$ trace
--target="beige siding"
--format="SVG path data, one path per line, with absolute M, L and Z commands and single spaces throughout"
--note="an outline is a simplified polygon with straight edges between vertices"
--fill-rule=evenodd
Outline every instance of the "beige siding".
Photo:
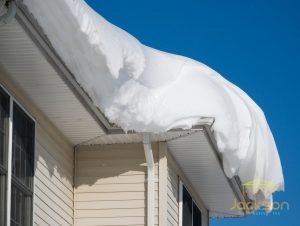
M 168 164 L 167 184 L 167 221 L 168 225 L 173 226 L 178 226 L 179 224 L 179 179 L 177 175 L 170 164 Z
M 4 86 L 8 91 L 18 102 L 21 106 L 25 108 L 36 121 L 35 162 L 34 193 L 33 202 L 34 200 L 33 217 L 34 225 L 43 226 L 55 226 L 59 225 L 66 226 L 73 225 L 73 148 L 66 140 L 62 134 L 58 131 L 38 108 L 34 105 L 23 91 L 6 75 L 0 73 L 0 84 Z
M 179 226 L 179 192 L 180 180 L 188 190 L 194 201 L 198 206 L 201 210 L 202 214 L 202 226 L 208 226 L 209 224 L 208 212 L 204 205 L 202 201 L 193 187 L 192 187 L 190 182 L 185 175 L 171 154 L 167 151 L 167 162 L 168 170 L 167 179 L 168 177 L 167 184 L 167 226 Z
M 146 181 L 146 176 L 147 168 L 143 148 L 141 144 L 125 144 L 121 145 L 102 145 L 83 147 L 76 151 L 76 178 L 75 201 L 75 226 L 104 225 L 146 225 L 146 190 L 147 186 Z M 155 222 L 158 226 L 158 182 L 156 180 L 155 187 Z M 155 163 L 155 174 L 158 179 L 158 144 L 152 145 Z
M 55 141 L 41 128 L 37 125 L 36 142 L 36 162 L 34 196 L 34 225 L 62 225 L 64 226 L 73 225 L 73 188 L 72 183 L 73 165 L 73 157 L 72 148 L 64 146 Z

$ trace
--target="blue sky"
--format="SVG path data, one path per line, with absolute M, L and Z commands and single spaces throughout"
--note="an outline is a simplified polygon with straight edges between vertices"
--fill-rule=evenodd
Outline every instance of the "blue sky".
M 299 112 L 300 96 L 299 79 L 300 73 L 300 1 L 294 0 L 251 0 L 246 1 L 232 0 L 215 1 L 211 0 L 153 0 L 149 1 L 133 0 L 86 0 L 91 6 L 109 21 L 129 32 L 146 45 L 166 51 L 187 56 L 202 62 L 206 64 L 243 89 L 262 107 L 268 120 L 276 140 L 283 167 L 286 186 L 286 192 L 275 194 L 275 202 L 287 201 L 290 205 L 290 211 L 284 210 L 279 212 L 280 215 L 260 216 L 253 216 L 243 219 L 224 219 L 211 221 L 211 226 L 229 226 L 272 225 L 299 225 L 300 183 L 300 133 Z

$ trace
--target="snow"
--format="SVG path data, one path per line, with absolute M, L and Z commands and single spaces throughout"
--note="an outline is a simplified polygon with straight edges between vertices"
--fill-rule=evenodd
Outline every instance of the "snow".
M 159 133 L 176 127 L 189 128 L 202 117 L 215 117 L 213 128 L 219 151 L 223 153 L 224 171 L 228 177 L 239 175 L 243 183 L 259 178 L 272 182 L 276 185 L 274 190 L 284 190 L 284 183 L 281 165 L 277 149 L 272 134 L 262 111 L 246 93 L 225 79 L 215 71 L 203 64 L 188 58 L 159 51 L 143 45 L 131 35 L 119 28 L 111 24 L 95 12 L 82 0 L 54 0 L 50 1 L 36 0 L 24 0 L 24 3 L 35 17 L 59 55 L 70 69 L 78 82 L 91 98 L 95 105 L 99 107 L 110 121 L 119 125 L 125 130 L 134 130 L 138 132 L 152 132 Z M 264 197 L 259 199 L 272 200 L 272 196 L 266 193 Z

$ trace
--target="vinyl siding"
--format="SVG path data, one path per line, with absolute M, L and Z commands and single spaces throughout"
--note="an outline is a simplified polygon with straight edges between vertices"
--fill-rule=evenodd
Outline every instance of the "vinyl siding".
M 175 172 L 170 164 L 168 164 L 167 184 L 167 222 L 168 226 L 178 226 L 179 224 L 179 178 L 177 174 Z
M 146 209 L 147 203 L 146 199 L 147 191 L 146 177 L 147 169 L 143 147 L 141 144 L 124 144 L 120 145 L 101 145 L 82 147 L 76 152 L 76 171 L 75 206 L 75 226 L 117 225 L 120 226 L 125 225 L 146 225 Z M 155 164 L 155 175 L 156 179 L 155 186 L 155 224 L 158 225 L 158 184 L 157 180 L 158 176 L 158 144 L 152 145 Z
M 188 190 L 194 201 L 198 206 L 201 210 L 202 216 L 202 226 L 209 226 L 209 221 L 208 212 L 204 205 L 202 201 L 195 191 L 190 182 L 185 175 L 178 164 L 174 159 L 172 155 L 168 151 L 167 156 L 167 226 L 178 226 L 180 221 L 179 216 L 180 215 L 179 210 L 179 194 L 180 180 Z
M 36 164 L 34 184 L 34 225 L 52 225 L 50 226 L 61 225 L 65 226 L 73 225 L 73 188 L 72 184 L 73 172 L 73 156 L 72 149 L 64 147 L 52 139 L 42 128 L 38 126 L 36 136 Z
M 17 84 L 10 79 L 9 75 L 5 75 L 0 72 L 0 82 L 17 101 L 35 120 L 36 135 L 35 140 L 35 166 L 33 208 L 33 221 L 35 226 L 56 226 L 60 225 L 65 226 L 73 225 L 73 147 L 38 108 L 33 103 Z

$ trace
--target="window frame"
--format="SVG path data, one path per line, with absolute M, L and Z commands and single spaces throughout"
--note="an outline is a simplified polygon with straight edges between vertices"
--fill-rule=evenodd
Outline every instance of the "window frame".
M 181 180 L 179 180 L 179 207 L 178 205 L 179 211 L 179 226 L 183 226 L 183 189 L 184 187 L 189 194 L 192 200 L 192 223 L 193 221 L 193 205 L 195 205 L 197 207 L 201 214 L 201 225 L 205 225 L 203 223 L 204 215 L 203 217 L 203 212 L 202 210 L 194 199 L 191 193 Z
M 10 103 L 10 98 L 9 94 L 5 90 L 1 88 L 0 93 L 1 91 L 1 95 L 5 101 L 7 106 L 4 106 L 4 115 L 3 128 L 0 129 L 4 131 L 0 131 L 2 134 L 3 143 L 1 148 L 3 152 L 2 154 L 1 152 L 0 173 L 0 180 L 4 182 L 1 186 L 0 189 L 1 194 L 0 195 L 1 201 L 0 205 L 1 209 L 0 210 L 2 215 L 0 221 L 1 225 L 6 223 L 6 208 L 5 210 L 7 199 L 7 180 L 8 168 L 7 164 L 8 146 L 9 131 Z
M 36 165 L 36 126 L 37 124 L 35 119 L 11 93 L 0 83 L 0 87 L 9 97 L 9 109 L 8 132 L 7 145 L 6 160 L 7 172 L 6 177 L 5 198 L 6 196 L 5 205 L 4 215 L 5 221 L 5 226 L 11 226 L 11 206 L 12 184 L 27 195 L 31 195 L 32 204 L 31 207 L 30 216 L 31 222 L 30 226 L 32 226 L 34 221 L 34 203 L 35 195 L 34 197 L 35 191 L 35 177 L 33 172 L 32 178 L 32 183 L 31 181 L 32 188 L 30 191 L 26 186 L 16 180 L 12 174 L 12 155 L 13 149 L 12 151 L 13 141 L 13 121 L 14 105 L 20 108 L 33 123 L 33 130 L 34 128 L 33 137 L 33 154 L 32 158 L 33 160 L 32 164 L 33 170 L 35 173 Z

